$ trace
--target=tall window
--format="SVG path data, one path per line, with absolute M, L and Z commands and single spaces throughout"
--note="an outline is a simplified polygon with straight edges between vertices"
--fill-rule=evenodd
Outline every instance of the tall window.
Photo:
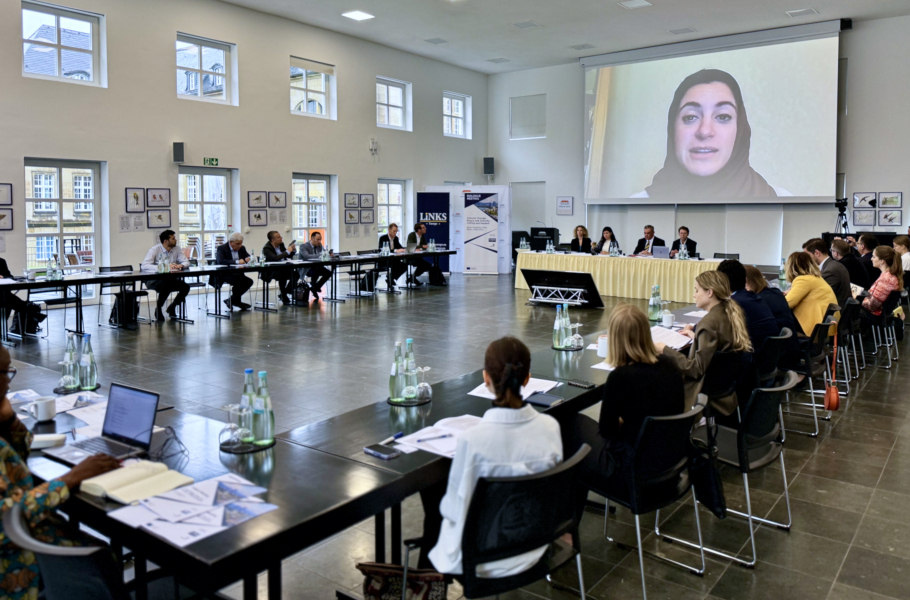
M 22 2 L 23 75 L 33 77 L 52 78 L 98 84 L 99 62 L 99 30 L 102 16 L 94 14 L 30 2 Z
M 389 224 L 396 223 L 400 230 L 404 230 L 404 201 L 405 181 L 399 180 L 379 179 L 377 191 L 378 231 L 379 236 L 387 233 Z
M 218 246 L 226 243 L 228 236 L 228 217 L 230 210 L 228 199 L 230 187 L 230 172 L 225 170 L 183 168 L 179 174 L 178 183 L 178 244 L 184 248 L 190 248 L 191 257 L 213 260 Z
M 443 97 L 443 130 L 445 136 L 471 139 L 471 97 L 450 92 L 444 92 Z
M 231 102 L 231 74 L 230 63 L 231 45 L 224 43 L 186 35 L 178 34 L 176 42 L 176 85 L 178 97 L 199 99 L 224 102 Z
M 86 200 L 94 198 L 93 179 L 92 175 L 74 175 L 73 180 L 73 195 L 76 200 Z M 78 212 L 92 211 L 92 207 L 90 202 L 76 202 L 74 210 Z
M 292 222 L 293 238 L 297 240 L 298 244 L 308 241 L 312 232 L 318 231 L 322 234 L 324 247 L 329 247 L 330 241 L 328 237 L 330 182 L 329 176 L 294 174 L 292 181 Z
M 333 117 L 332 100 L 332 93 L 334 85 L 334 66 L 291 56 L 290 61 L 290 107 L 292 113 L 329 117 Z
M 411 131 L 410 105 L 411 87 L 410 83 L 383 78 L 377 78 L 376 87 L 376 95 L 377 125 L 381 127 L 400 129 Z

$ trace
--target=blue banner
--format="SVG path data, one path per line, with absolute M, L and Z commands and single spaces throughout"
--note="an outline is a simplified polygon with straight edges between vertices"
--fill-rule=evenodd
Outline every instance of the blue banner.
M 441 192 L 417 192 L 417 222 L 423 223 L 427 229 L 426 238 L 434 240 L 438 250 L 450 250 L 449 219 L 449 193 Z M 443 272 L 449 272 L 449 256 L 444 256 L 439 258 L 439 266 Z

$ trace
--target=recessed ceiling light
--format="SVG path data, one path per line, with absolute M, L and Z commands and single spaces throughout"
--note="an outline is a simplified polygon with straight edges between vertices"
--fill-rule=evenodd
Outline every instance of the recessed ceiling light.
M 525 29 L 538 28 L 542 26 L 532 21 L 526 21 L 524 22 L 511 23 L 512 26 L 521 29 Z
M 582 44 L 575 45 L 568 47 L 575 50 L 582 50 L 593 49 L 595 46 L 591 44 L 587 43 Z
M 449 41 L 442 38 L 438 38 L 425 39 L 424 41 L 432 44 L 437 45 L 449 43 Z
M 618 5 L 624 8 L 629 9 L 633 9 L 640 8 L 648 6 L 652 6 L 652 4 L 646 0 L 628 0 L 623 2 L 618 2 Z
M 499 57 L 498 58 L 488 59 L 486 60 L 489 62 L 498 64 L 501 63 L 510 62 L 510 59 Z
M 668 30 L 669 33 L 676 35 L 680 35 L 697 32 L 694 28 L 688 27 L 678 29 Z
M 342 16 L 358 21 L 362 21 L 367 20 L 374 18 L 374 15 L 369 14 L 358 10 L 359 11 L 352 11 L 342 14 Z
M 792 18 L 803 17 L 818 14 L 817 10 L 813 8 L 809 8 L 805 9 L 801 9 L 789 11 L 786 11 L 786 14 Z

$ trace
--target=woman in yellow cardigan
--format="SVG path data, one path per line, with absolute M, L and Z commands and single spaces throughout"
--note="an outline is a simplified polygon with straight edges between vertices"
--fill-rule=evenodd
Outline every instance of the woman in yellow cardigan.
M 812 257 L 807 252 L 794 252 L 788 257 L 785 268 L 787 280 L 791 282 L 791 289 L 786 293 L 786 299 L 804 335 L 810 336 L 815 326 L 821 323 L 828 308 L 829 304 L 836 304 L 837 300 L 831 287 L 822 277 L 819 269 Z

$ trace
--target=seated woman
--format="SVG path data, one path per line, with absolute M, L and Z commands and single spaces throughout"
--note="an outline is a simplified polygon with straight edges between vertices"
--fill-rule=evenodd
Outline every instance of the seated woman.
M 777 288 L 770 287 L 765 277 L 757 267 L 750 265 L 745 266 L 746 274 L 746 289 L 762 298 L 770 309 L 776 321 L 779 331 L 787 327 L 793 334 L 779 364 L 780 366 L 790 368 L 799 361 L 798 325 L 783 293 Z
M 54 516 L 55 509 L 69 498 L 70 493 L 84 480 L 120 467 L 119 462 L 108 455 L 91 456 L 61 477 L 36 486 L 27 464 L 33 434 L 20 422 L 7 397 L 10 382 L 16 371 L 12 368 L 8 351 L 0 345 L 0 441 L 0 511 L 4 512 L 16 504 L 20 505 L 33 537 L 40 542 L 65 546 L 82 546 L 100 543 Z M 37 563 L 33 553 L 16 547 L 5 537 L 0 526 L 0 598 L 37 598 L 40 580 Z
M 571 251 L 576 252 L 591 253 L 591 247 L 592 243 L 588 236 L 588 231 L 584 226 L 580 225 L 575 228 L 574 235 L 571 245 Z
M 582 414 L 577 415 L 572 433 L 567 443 L 567 455 L 586 442 L 593 448 L 581 464 L 579 477 L 582 487 L 578 500 L 580 515 L 589 488 L 615 496 L 627 497 L 631 477 L 632 453 L 644 420 L 650 416 L 669 416 L 684 413 L 684 389 L 682 375 L 671 358 L 659 354 L 653 342 L 647 316 L 638 308 L 628 304 L 618 304 L 611 313 L 609 321 L 609 348 L 607 362 L 615 368 L 607 379 L 598 422 Z
M 619 251 L 620 247 L 615 235 L 611 227 L 607 226 L 602 229 L 602 237 L 592 250 L 593 254 L 600 254 L 609 255 L 611 246 L 612 247 Z
M 894 238 L 893 245 L 895 252 L 897 252 L 900 257 L 903 272 L 910 271 L 910 237 L 901 235 Z
M 437 485 L 420 493 L 425 513 L 423 543 L 418 568 L 434 567 L 441 573 L 458 574 L 462 572 L 461 543 L 466 516 L 477 480 L 482 477 L 518 477 L 546 471 L 563 461 L 563 448 L 559 424 L 554 418 L 540 413 L 522 400 L 521 389 L 530 379 L 530 352 L 526 345 L 516 338 L 508 336 L 492 342 L 486 350 L 483 376 L 487 388 L 495 397 L 492 408 L 486 411 L 482 422 L 466 431 L 459 437 L 455 456 L 451 466 L 447 486 Z M 478 576 L 493 578 L 510 576 L 526 570 L 536 564 L 547 548 L 543 547 L 516 556 L 487 563 L 478 567 Z
M 732 298 L 727 276 L 717 271 L 706 271 L 696 277 L 694 299 L 697 307 L 707 312 L 694 329 L 688 324 L 680 333 L 693 340 L 686 355 L 659 342 L 655 345 L 658 352 L 672 359 L 683 374 L 685 390 L 686 410 L 694 406 L 703 384 L 704 378 L 715 352 L 751 352 L 752 348 L 743 310 Z M 737 398 L 735 392 L 726 397 L 710 399 L 712 409 L 724 416 L 731 415 L 737 407 Z
M 873 321 L 872 316 L 881 317 L 884 304 L 891 292 L 900 291 L 903 287 L 903 269 L 901 259 L 893 249 L 886 246 L 880 245 L 872 252 L 872 265 L 881 270 L 881 274 L 868 291 L 869 295 L 862 302 L 862 308 L 860 312 L 860 317 L 864 327 Z M 903 327 L 898 327 L 895 333 L 899 340 L 903 338 Z
M 831 286 L 822 278 L 821 273 L 813 258 L 807 252 L 794 252 L 788 258 L 785 265 L 786 276 L 791 285 L 790 289 L 785 293 L 786 300 L 796 319 L 802 333 L 810 337 L 815 326 L 822 322 L 829 305 L 838 303 Z

